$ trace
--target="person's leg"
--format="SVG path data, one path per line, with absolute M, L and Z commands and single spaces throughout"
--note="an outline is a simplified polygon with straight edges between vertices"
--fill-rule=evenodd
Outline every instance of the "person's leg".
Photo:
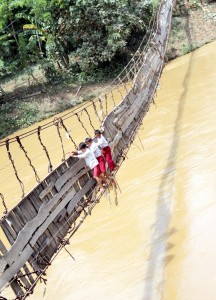
M 104 149 L 103 148 L 103 152 L 105 159 L 107 162 L 110 170 L 112 171 L 116 168 L 116 164 L 114 162 L 112 158 L 111 150 L 109 146 L 107 147 Z
M 106 170 L 106 165 L 105 160 L 103 156 L 99 156 L 98 158 L 97 156 L 98 163 L 99 161 L 99 166 L 102 174 L 109 180 L 110 179 L 110 175 Z
M 107 172 L 103 173 L 105 177 L 109 180 L 111 179 L 110 174 L 110 173 L 106 171 Z
M 104 189 L 102 182 L 102 179 L 98 177 L 93 177 L 95 178 L 97 182 L 100 187 L 100 189 Z
M 100 187 L 101 190 L 105 190 L 104 189 L 102 182 L 102 179 L 100 178 L 101 174 L 100 167 L 99 169 L 99 164 L 96 166 L 95 166 L 93 171 L 94 177 L 95 178 L 97 182 Z
M 107 185 L 109 184 L 109 182 L 105 177 L 103 173 L 101 173 L 100 176 L 100 178 L 102 181 L 103 182 Z

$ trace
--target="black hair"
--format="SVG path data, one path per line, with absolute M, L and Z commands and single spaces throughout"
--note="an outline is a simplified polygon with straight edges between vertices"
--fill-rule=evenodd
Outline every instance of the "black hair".
M 95 130 L 95 134 L 101 134 L 101 131 L 99 130 Z
M 89 137 L 88 136 L 85 140 L 85 144 L 86 143 L 92 142 L 92 139 Z
M 87 147 L 85 143 L 83 142 L 82 141 L 79 145 L 79 150 L 84 149 Z

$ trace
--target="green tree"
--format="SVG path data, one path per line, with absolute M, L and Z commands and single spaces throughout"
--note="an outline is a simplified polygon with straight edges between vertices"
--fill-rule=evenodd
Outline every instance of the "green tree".
M 10 72 L 18 66 L 23 68 L 32 63 L 41 61 L 46 66 L 46 70 L 49 70 L 61 72 L 65 69 L 69 69 L 73 72 L 89 72 L 104 63 L 112 61 L 117 53 L 124 55 L 127 53 L 128 42 L 135 36 L 145 32 L 146 27 L 152 14 L 153 9 L 153 5 L 152 1 L 134 0 L 36 0 L 1 0 L 0 7 L 0 58 L 2 62 L 0 67 Z M 9 59 L 13 56 L 13 60 Z

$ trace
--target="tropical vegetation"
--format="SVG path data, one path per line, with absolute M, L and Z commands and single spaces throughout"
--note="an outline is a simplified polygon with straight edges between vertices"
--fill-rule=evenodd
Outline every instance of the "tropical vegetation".
M 41 0 L 0 0 L 0 76 L 3 77 L 38 63 L 43 70 L 48 80 L 53 80 L 53 78 L 63 73 L 70 74 L 74 79 L 81 78 L 96 70 L 102 69 L 116 61 L 124 63 L 130 58 L 130 55 L 136 47 L 147 26 L 155 5 L 151 0 Z

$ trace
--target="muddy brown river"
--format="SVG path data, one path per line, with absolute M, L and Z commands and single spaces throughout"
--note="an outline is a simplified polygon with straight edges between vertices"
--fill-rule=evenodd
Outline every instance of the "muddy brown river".
M 118 173 L 117 178 L 122 191 L 118 198 L 119 206 L 111 205 L 105 198 L 98 204 L 73 238 L 68 249 L 76 260 L 74 262 L 64 249 L 47 271 L 48 282 L 45 290 L 43 283 L 38 285 L 30 300 L 73 300 L 123 300 L 127 299 L 142 300 L 216 300 L 216 132 L 216 41 L 203 47 L 192 53 L 177 59 L 167 65 L 163 73 L 156 99 L 156 106 L 152 106 L 134 143 L 128 153 L 128 157 Z M 19 186 L 14 182 L 3 179 L 11 173 L 11 169 L 0 171 L 0 183 L 11 203 L 11 208 L 15 203 L 16 193 L 20 193 Z M 44 157 L 40 156 L 36 161 L 41 176 L 45 175 L 43 170 L 48 168 Z M 60 146 L 53 143 L 52 159 L 57 162 L 61 154 Z M 29 187 L 34 184 L 27 168 L 20 171 L 26 176 Z M 36 157 L 39 145 L 29 143 L 28 148 Z M 52 141 L 54 133 L 49 129 L 47 133 L 46 141 Z M 24 156 L 18 153 L 19 168 L 22 168 Z M 80 133 L 75 127 L 73 132 L 77 137 Z M 66 148 L 70 150 L 69 143 Z M 4 160 L 0 163 L 4 166 Z

